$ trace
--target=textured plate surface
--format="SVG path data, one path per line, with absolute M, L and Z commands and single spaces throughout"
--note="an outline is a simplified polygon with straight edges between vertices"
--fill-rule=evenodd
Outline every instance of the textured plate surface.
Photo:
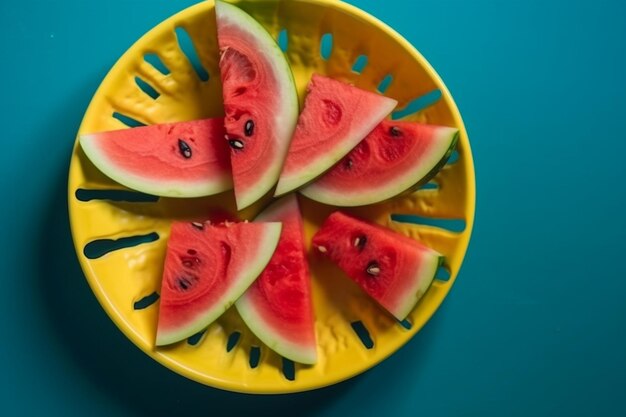
M 369 369 L 400 348 L 426 323 L 442 302 L 456 278 L 469 242 L 475 209 L 474 171 L 470 147 L 460 114 L 444 84 L 423 57 L 401 37 L 378 20 L 347 4 L 328 0 L 293 0 L 285 1 L 242 1 L 236 3 L 258 19 L 284 48 L 294 72 L 302 102 L 305 85 L 313 72 L 330 75 L 397 99 L 400 104 L 393 117 L 458 127 L 461 131 L 457 155 L 426 188 L 382 204 L 346 210 L 421 240 L 446 256 L 446 272 L 437 280 L 406 321 L 400 324 L 375 305 L 336 269 L 310 253 L 319 359 L 315 366 L 293 365 L 267 349 L 248 331 L 233 308 L 199 336 L 171 347 L 154 349 L 158 302 L 162 264 L 171 220 L 201 219 L 214 209 L 236 211 L 232 192 L 205 199 L 181 200 L 153 197 L 127 192 L 99 172 L 76 145 L 72 157 L 68 183 L 70 220 L 74 242 L 82 268 L 98 300 L 114 322 L 144 352 L 171 369 L 201 383 L 229 390 L 256 393 L 297 392 L 333 384 Z M 213 1 L 206 1 L 176 14 L 147 33 L 121 57 L 100 85 L 84 117 L 79 134 L 145 124 L 188 120 L 222 115 Z M 307 241 L 333 209 L 301 198 Z M 264 201 L 238 214 L 242 219 L 252 219 L 269 200 Z

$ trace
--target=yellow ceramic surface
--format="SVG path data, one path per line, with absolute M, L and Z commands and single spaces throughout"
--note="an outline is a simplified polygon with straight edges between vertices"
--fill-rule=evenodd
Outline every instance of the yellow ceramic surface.
M 431 106 L 405 119 L 457 127 L 461 131 L 458 161 L 445 167 L 435 179 L 439 189 L 422 190 L 386 203 L 348 210 L 422 241 L 445 255 L 450 280 L 436 281 L 409 317 L 412 327 L 407 330 L 376 305 L 337 269 L 310 253 L 319 361 L 315 366 L 296 365 L 293 381 L 284 376 L 280 357 L 263 346 L 246 328 L 234 308 L 210 326 L 196 346 L 185 342 L 166 348 L 154 349 L 158 302 L 142 309 L 135 309 L 136 302 L 159 290 L 163 259 L 171 221 L 177 219 L 200 219 L 216 206 L 234 210 L 233 193 L 201 199 L 181 200 L 162 198 L 155 202 L 123 202 L 77 199 L 77 189 L 122 189 L 98 171 L 76 145 L 72 158 L 69 176 L 69 211 L 74 242 L 85 275 L 100 303 L 119 328 L 144 352 L 171 369 L 201 383 L 228 390 L 256 393 L 273 393 L 302 391 L 333 384 L 367 370 L 396 351 L 422 327 L 442 302 L 455 280 L 468 245 L 473 222 L 475 203 L 474 171 L 470 147 L 460 114 L 444 84 L 426 61 L 410 44 L 383 23 L 352 6 L 332 0 L 300 0 L 270 1 L 256 0 L 236 3 L 260 21 L 276 39 L 284 28 L 288 35 L 287 55 L 294 72 L 301 101 L 308 78 L 314 72 L 331 75 L 373 91 L 389 73 L 394 78 L 385 94 L 398 100 L 400 109 L 417 97 L 436 89 L 441 90 L 442 98 Z M 179 121 L 222 115 L 222 111 L 213 1 L 207 1 L 186 9 L 165 21 L 145 35 L 123 55 L 103 81 L 85 115 L 79 133 L 93 132 L 124 128 L 124 124 L 112 117 L 114 111 L 148 124 Z M 90 259 L 84 255 L 84 247 L 93 241 L 147 235 L 156 239 L 158 233 L 157 240 L 118 250 Z M 430 226 L 400 223 L 390 220 L 395 213 L 465 221 L 465 229 L 459 233 Z M 175 29 L 182 26 L 193 40 L 201 62 L 211 77 L 202 82 L 178 44 Z M 308 241 L 333 209 L 301 198 Z M 375 346 L 370 349 L 365 347 L 350 325 L 360 320 L 368 330 Z M 327 61 L 320 54 L 320 40 L 325 33 L 333 34 L 333 50 Z M 166 76 L 144 60 L 144 54 L 157 54 L 170 71 Z M 154 100 L 137 86 L 136 76 L 149 84 L 161 95 Z M 261 346 L 260 362 L 255 368 L 250 367 L 249 353 L 252 346 Z M 366 55 L 369 61 L 360 75 L 351 69 L 359 55 Z M 240 213 L 240 217 L 250 219 L 266 204 L 266 200 Z M 237 331 L 242 335 L 234 349 L 226 351 L 228 336 Z

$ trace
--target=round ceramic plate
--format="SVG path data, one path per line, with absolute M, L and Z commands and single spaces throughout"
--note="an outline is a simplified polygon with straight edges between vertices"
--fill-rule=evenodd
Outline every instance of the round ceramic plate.
M 256 393 L 278 393 L 302 391 L 330 385 L 359 374 L 385 359 L 413 337 L 434 313 L 454 283 L 469 242 L 475 207 L 474 171 L 469 142 L 459 113 L 443 82 L 416 49 L 383 23 L 354 7 L 338 1 L 325 0 L 253 1 L 235 3 L 262 23 L 285 50 L 302 100 L 309 77 L 315 72 L 346 80 L 362 88 L 382 93 L 400 102 L 394 118 L 458 127 L 461 135 L 456 155 L 426 188 L 382 204 L 346 210 L 420 240 L 445 255 L 446 261 L 435 282 L 405 322 L 396 322 L 336 269 L 310 256 L 319 361 L 315 366 L 305 366 L 287 361 L 263 346 L 247 329 L 234 308 L 229 310 L 204 332 L 168 348 L 154 348 L 159 303 L 158 299 L 164 254 L 171 221 L 204 218 L 211 209 L 235 210 L 232 192 L 208 198 L 183 200 L 153 197 L 126 190 L 99 172 L 76 144 L 72 157 L 68 182 L 70 219 L 74 242 L 82 268 L 99 302 L 119 328 L 148 355 L 169 368 L 195 381 L 228 390 Z M 95 132 L 165 122 L 175 122 L 223 115 L 213 1 L 206 1 L 185 10 L 164 21 L 136 42 L 119 60 L 104 79 L 85 114 L 79 133 Z M 300 198 L 308 241 L 333 208 Z M 238 214 L 243 219 L 253 219 L 268 199 Z

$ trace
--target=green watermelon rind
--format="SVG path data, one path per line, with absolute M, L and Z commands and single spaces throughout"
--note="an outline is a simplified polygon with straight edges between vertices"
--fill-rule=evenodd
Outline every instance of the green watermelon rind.
M 299 113 L 299 104 L 295 80 L 290 66 L 285 55 L 266 28 L 243 10 L 231 4 L 217 0 L 216 5 L 216 12 L 220 19 L 229 20 L 236 25 L 243 31 L 247 31 L 257 39 L 260 55 L 265 57 L 274 70 L 276 81 L 281 88 L 282 100 L 283 104 L 277 114 L 274 126 L 278 129 L 282 129 L 278 136 L 283 139 L 280 143 L 281 147 L 277 151 L 276 161 L 257 182 L 255 186 L 249 188 L 250 191 L 242 195 L 237 192 L 237 209 L 241 210 L 251 205 L 267 194 L 278 181 L 289 147 L 296 126 Z
M 198 315 L 196 319 L 174 331 L 162 332 L 158 333 L 156 339 L 156 346 L 163 346 L 172 344 L 185 339 L 201 331 L 207 327 L 223 314 L 226 310 L 232 306 L 236 301 L 249 287 L 262 272 L 271 259 L 278 244 L 282 228 L 282 224 L 278 222 L 265 223 L 266 227 L 264 235 L 259 237 L 259 251 L 251 264 L 246 267 L 242 267 L 238 276 L 232 277 L 234 284 L 221 297 L 220 302 L 216 302 L 213 307 Z
M 279 334 L 273 331 L 271 327 L 263 325 L 258 319 L 259 315 L 253 304 L 243 295 L 235 304 L 238 311 L 245 323 L 256 336 L 269 348 L 286 358 L 299 363 L 312 365 L 317 362 L 317 352 L 315 346 L 305 346 L 293 343 L 285 339 Z
M 434 141 L 437 145 L 430 148 L 430 154 L 414 165 L 412 169 L 405 172 L 397 178 L 378 187 L 373 186 L 371 182 L 362 188 L 355 186 L 348 190 L 332 190 L 314 182 L 299 191 L 303 196 L 320 203 L 341 207 L 352 207 L 373 204 L 385 201 L 402 194 L 412 191 L 429 182 L 443 167 L 447 162 L 458 143 L 459 133 L 458 128 L 442 127 L 438 129 L 438 138 Z
M 330 169 L 359 144 L 381 122 L 392 112 L 397 105 L 397 100 L 387 97 L 381 96 L 381 99 L 386 99 L 381 104 L 377 111 L 373 113 L 366 124 L 357 126 L 353 126 L 351 131 L 347 136 L 333 151 L 322 154 L 314 161 L 308 163 L 306 167 L 295 173 L 287 174 L 282 174 L 275 191 L 275 197 L 279 197 L 288 193 L 302 188 L 310 184 Z
M 92 164 L 108 177 L 122 185 L 130 189 L 157 196 L 179 198 L 191 198 L 208 196 L 218 194 L 232 189 L 232 178 L 228 172 L 208 178 L 194 181 L 182 180 L 176 181 L 145 177 L 134 174 L 122 169 L 99 148 L 97 134 L 84 134 L 79 136 L 79 142 L 82 149 Z
M 407 297 L 393 309 L 395 310 L 390 312 L 400 321 L 406 319 L 416 306 L 433 283 L 438 269 L 443 263 L 444 257 L 436 251 L 429 249 L 429 254 L 422 259 L 422 263 L 413 280 L 413 287 L 406 289 Z
M 285 339 L 270 326 L 265 324 L 260 318 L 261 314 L 257 309 L 252 301 L 244 293 L 237 301 L 235 305 L 239 313 L 243 320 L 253 333 L 267 346 L 274 351 L 286 358 L 302 364 L 312 365 L 317 362 L 317 349 L 315 344 L 309 346 L 302 344 L 297 344 Z M 256 217 L 255 221 L 263 221 L 274 220 L 274 217 L 280 217 L 280 212 L 288 208 L 285 206 L 290 203 L 287 196 L 275 203 Z M 296 195 L 292 195 L 294 199 Z

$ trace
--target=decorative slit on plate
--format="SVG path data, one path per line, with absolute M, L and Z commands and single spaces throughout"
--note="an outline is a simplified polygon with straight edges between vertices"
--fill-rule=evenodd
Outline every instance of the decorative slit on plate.
M 120 238 L 116 240 L 110 239 L 97 239 L 86 244 L 83 250 L 84 255 L 89 259 L 98 259 L 111 252 L 118 250 L 137 246 L 141 244 L 153 242 L 159 239 L 158 233 L 154 232 L 148 234 L 125 237 Z
M 285 378 L 290 381 L 294 381 L 295 379 L 295 366 L 294 362 L 290 360 L 283 357 L 282 360 L 282 372 Z
M 188 338 L 187 341 L 188 345 L 195 346 L 201 341 L 206 332 L 206 329 L 205 329 L 201 331 Z
M 457 163 L 460 157 L 460 155 L 457 149 L 455 149 L 451 154 L 447 162 L 447 164 L 453 164 Z
M 131 128 L 143 126 L 147 125 L 146 124 L 142 122 L 123 114 L 118 112 L 113 112 L 112 117 L 123 123 L 125 125 Z
M 389 74 L 382 79 L 377 88 L 377 91 L 381 93 L 385 93 L 387 91 L 391 84 L 393 80 L 393 75 Z
M 358 74 L 361 74 L 368 63 L 368 57 L 365 55 L 360 55 L 353 64 L 352 71 Z
M 231 333 L 228 338 L 226 347 L 226 351 L 229 352 L 233 350 L 239 341 L 241 336 L 241 332 L 236 331 L 232 333 Z
M 202 64 L 197 53 L 197 51 L 193 41 L 186 30 L 182 27 L 177 27 L 175 30 L 176 37 L 180 48 L 194 69 L 201 81 L 207 81 L 209 78 L 209 74 Z
M 279 33 L 278 35 L 277 42 L 280 48 L 283 52 L 286 52 L 288 48 L 288 33 L 287 29 L 282 29 Z
M 158 71 L 164 75 L 168 75 L 170 74 L 170 70 L 169 69 L 163 62 L 157 54 L 150 53 L 144 55 L 144 60 L 150 64 L 152 66 Z
M 159 197 L 134 191 L 124 190 L 102 189 L 82 189 L 80 188 L 75 191 L 75 197 L 82 202 L 88 202 L 94 200 L 105 200 L 117 202 L 148 203 L 158 202 Z
M 374 345 L 373 341 L 368 330 L 361 321 L 355 321 L 351 322 L 351 326 L 355 333 L 358 337 L 363 345 L 368 349 L 372 349 Z
M 146 296 L 135 302 L 134 302 L 133 306 L 134 310 L 142 310 L 147 308 L 155 303 L 159 298 L 159 294 L 155 292 L 154 292 L 147 296 Z
M 138 87 L 146 94 L 150 97 L 155 100 L 160 96 L 160 93 L 152 86 L 148 83 L 142 79 L 138 77 L 135 77 L 135 81 Z
M 452 232 L 459 233 L 464 231 L 466 226 L 465 220 L 461 219 L 448 219 L 424 217 L 410 214 L 391 214 L 391 220 L 401 223 L 408 223 L 412 224 L 432 226 L 447 230 Z
M 421 190 L 434 190 L 439 189 L 439 185 L 435 182 L 429 182 L 418 188 Z
M 320 53 L 321 57 L 325 60 L 329 59 L 332 53 L 333 45 L 333 35 L 330 33 L 326 33 L 321 37 L 320 46 Z
M 249 359 L 249 364 L 252 369 L 254 369 L 259 366 L 261 352 L 260 347 L 256 346 L 252 346 L 250 350 Z
M 392 120 L 397 120 L 416 113 L 424 109 L 433 105 L 442 98 L 442 93 L 438 88 L 425 94 L 411 101 L 403 108 L 397 111 L 393 112 L 391 116 Z
M 444 265 L 439 266 L 439 267 L 436 272 L 435 279 L 440 281 L 447 282 L 450 278 L 451 274 L 449 269 L 450 268 Z
M 409 322 L 409 319 L 405 319 L 401 321 L 398 321 L 398 324 L 403 328 L 407 330 L 409 330 L 412 328 L 412 324 L 410 320 Z

